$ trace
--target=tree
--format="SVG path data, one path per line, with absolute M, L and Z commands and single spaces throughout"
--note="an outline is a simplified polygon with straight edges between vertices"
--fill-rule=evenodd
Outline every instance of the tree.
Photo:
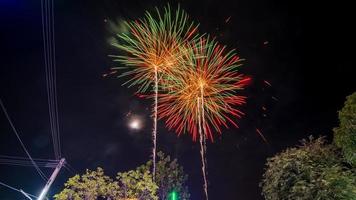
M 152 160 L 151 160 L 135 169 L 127 172 L 118 173 L 116 179 L 114 180 L 104 174 L 103 169 L 99 168 L 95 171 L 87 170 L 83 176 L 76 175 L 68 180 L 65 184 L 65 188 L 58 194 L 53 197 L 57 200 L 94 200 L 98 199 L 115 200 L 167 200 L 169 193 L 175 192 L 177 195 L 179 200 L 189 200 L 190 196 L 186 183 L 188 177 L 184 172 L 182 167 L 178 163 L 177 159 L 171 160 L 170 156 L 166 156 L 161 152 L 157 153 L 158 158 L 156 176 L 156 182 L 153 182 L 152 176 L 150 172 L 152 165 Z
M 156 196 L 157 186 L 153 181 L 151 174 L 149 169 L 141 168 L 143 167 L 139 167 L 135 170 L 132 170 L 127 172 L 119 173 L 118 173 L 116 178 L 117 178 L 119 186 L 120 186 L 119 199 L 135 199 L 135 198 L 139 200 L 158 200 L 158 197 Z
M 103 198 L 109 200 L 117 200 L 120 189 L 118 184 L 110 178 L 104 174 L 104 170 L 101 168 L 97 168 L 97 170 L 95 171 L 86 170 L 85 174 L 81 176 L 80 175 L 76 175 L 68 180 L 65 184 L 65 189 L 58 194 L 53 197 L 57 200 L 95 200 L 99 198 Z
M 87 170 L 85 174 L 81 176 L 80 175 L 76 175 L 68 180 L 65 184 L 65 188 L 60 193 L 55 195 L 54 198 L 57 200 L 95 200 L 99 199 L 114 200 L 156 200 L 158 199 L 156 195 L 157 185 L 152 182 L 152 177 L 149 171 L 134 170 L 122 173 L 118 173 L 117 177 L 117 181 L 112 180 L 112 179 L 105 175 L 102 168 L 98 168 L 94 171 Z
M 179 200 L 189 200 L 190 196 L 186 182 L 188 180 L 188 176 L 184 172 L 183 167 L 179 165 L 177 159 L 171 160 L 170 156 L 167 156 L 161 151 L 157 153 L 156 174 L 156 178 L 155 183 L 158 185 L 157 194 L 160 200 L 166 200 L 169 198 L 169 194 L 173 192 L 177 194 Z M 137 169 L 144 171 L 149 171 L 152 167 L 152 159 Z
M 156 179 L 155 181 L 158 186 L 157 194 L 160 200 L 167 200 L 169 193 L 175 192 L 178 196 L 178 200 L 190 200 L 190 195 L 186 183 L 188 176 L 184 172 L 183 167 L 179 165 L 177 159 L 171 160 L 170 156 L 165 156 L 163 152 L 157 152 L 158 160 L 156 167 L 157 168 L 156 175 Z M 151 168 L 152 162 L 150 161 L 146 163 L 146 167 Z
M 339 119 L 340 123 L 338 128 L 334 128 L 334 143 L 335 143 L 337 147 L 341 148 L 343 155 L 348 163 L 356 167 L 356 92 L 349 96 L 348 96 L 344 106 L 339 113 Z
M 312 137 L 308 140 L 302 140 L 302 146 L 295 148 L 290 148 L 267 160 L 267 169 L 263 176 L 261 184 L 263 196 L 268 200 L 308 200 L 312 199 L 327 200 L 356 200 L 356 172 L 344 165 L 342 157 L 336 148 L 332 145 L 327 145 L 322 137 L 315 140 Z

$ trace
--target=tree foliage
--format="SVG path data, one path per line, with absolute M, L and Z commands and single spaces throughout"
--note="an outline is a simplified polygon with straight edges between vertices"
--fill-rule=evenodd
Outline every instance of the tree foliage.
M 85 174 L 81 175 L 76 175 L 68 180 L 65 184 L 65 188 L 58 194 L 53 197 L 57 200 L 95 200 L 99 199 L 114 200 L 168 200 L 168 194 L 173 191 L 177 192 L 179 200 L 189 200 L 190 195 L 185 184 L 187 180 L 187 175 L 185 175 L 182 167 L 178 164 L 177 159 L 171 160 L 170 156 L 165 156 L 162 152 L 158 152 L 158 158 L 156 176 L 156 182 L 153 181 L 150 171 L 152 164 L 151 160 L 135 169 L 130 171 L 118 173 L 116 179 L 114 180 L 104 174 L 104 171 L 101 167 L 94 171 L 87 170 Z
M 104 174 L 104 170 L 98 167 L 96 171 L 85 170 L 87 172 L 83 175 L 76 175 L 68 180 L 65 184 L 65 188 L 60 193 L 55 195 L 54 198 L 57 200 L 95 200 L 99 198 L 114 200 L 118 200 L 119 193 L 120 189 L 118 184 L 110 178 Z
M 156 195 L 157 185 L 152 181 L 152 177 L 149 171 L 143 171 L 139 169 L 133 170 L 126 172 L 122 173 L 118 173 L 117 178 L 115 181 L 104 174 L 103 168 L 98 168 L 94 171 L 87 170 L 84 175 L 76 175 L 68 180 L 65 184 L 65 188 L 60 193 L 55 195 L 53 199 L 60 200 L 95 200 L 99 199 L 114 200 L 158 200 L 158 197 Z
M 356 167 L 356 92 L 349 96 L 348 96 L 344 106 L 339 113 L 339 119 L 340 123 L 338 128 L 334 128 L 334 142 L 338 147 L 342 149 L 343 156 L 344 156 L 348 163 L 349 163 L 355 167 Z
M 167 200 L 169 192 L 175 191 L 178 195 L 178 200 L 189 200 L 190 196 L 186 183 L 188 176 L 184 172 L 183 168 L 178 163 L 177 159 L 171 160 L 170 156 L 165 156 L 163 152 L 158 152 L 157 157 L 158 155 L 158 161 L 156 164 L 157 169 L 156 174 L 156 178 L 155 182 L 158 184 L 158 189 L 157 193 L 159 197 L 159 199 L 163 200 Z M 150 161 L 146 163 L 146 167 L 150 168 L 152 162 Z
M 178 194 L 178 200 L 190 200 L 190 195 L 186 183 L 188 176 L 184 172 L 183 167 L 179 165 L 177 159 L 171 159 L 170 156 L 166 156 L 163 152 L 157 152 L 156 174 L 156 178 L 155 183 L 158 185 L 157 194 L 160 200 L 165 200 L 169 199 L 168 194 L 174 191 Z M 139 170 L 144 171 L 149 171 L 152 166 L 152 159 L 146 163 L 138 168 Z
M 151 174 L 149 169 L 145 169 L 145 168 L 140 167 L 135 170 L 127 171 L 129 172 L 118 173 L 117 177 L 119 188 L 120 186 L 119 198 L 117 199 L 134 199 L 136 198 L 140 200 L 158 200 L 156 193 L 158 187 L 157 186 L 153 181 Z
M 263 179 L 261 183 L 263 196 L 268 200 L 308 200 L 312 199 L 325 200 L 356 200 L 356 175 L 354 169 L 348 169 L 343 163 L 342 157 L 334 146 L 325 144 L 323 138 L 315 139 L 311 138 L 308 140 L 302 140 L 302 146 L 295 148 L 290 148 L 267 160 L 267 169 L 263 176 Z

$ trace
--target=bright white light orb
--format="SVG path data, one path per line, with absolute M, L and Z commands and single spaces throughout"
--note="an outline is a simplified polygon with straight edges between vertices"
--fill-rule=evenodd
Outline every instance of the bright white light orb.
M 130 129 L 137 130 L 141 129 L 142 125 L 141 127 L 141 121 L 138 119 L 131 119 L 129 123 L 129 125 Z

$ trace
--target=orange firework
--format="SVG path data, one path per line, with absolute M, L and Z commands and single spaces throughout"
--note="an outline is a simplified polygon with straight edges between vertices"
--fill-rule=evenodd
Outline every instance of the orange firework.
M 146 92 L 154 82 L 153 88 L 154 92 L 153 127 L 152 138 L 153 136 L 153 176 L 155 179 L 156 157 L 157 120 L 158 116 L 158 83 L 162 76 L 168 76 L 172 71 L 176 67 L 180 64 L 182 59 L 186 53 L 184 49 L 185 45 L 189 40 L 194 38 L 196 34 L 197 28 L 193 23 L 189 23 L 187 14 L 179 8 L 175 12 L 171 12 L 170 6 L 166 6 L 162 15 L 157 8 L 154 14 L 146 12 L 145 18 L 131 22 L 127 22 L 128 33 L 121 33 L 117 35 L 118 41 L 112 44 L 123 52 L 123 55 L 112 56 L 114 61 L 118 61 L 126 66 L 124 67 L 118 67 L 114 69 L 123 69 L 128 70 L 118 77 L 127 76 L 131 77 L 125 84 L 129 84 L 129 87 L 135 85 L 139 86 L 138 92 Z
M 225 47 L 218 44 L 213 40 L 201 38 L 186 45 L 191 52 L 187 56 L 179 69 L 164 77 L 162 84 L 165 93 L 160 93 L 160 102 L 158 109 L 160 118 L 166 118 L 166 124 L 169 129 L 175 129 L 178 134 L 186 131 L 190 133 L 195 141 L 199 133 L 200 150 L 204 183 L 204 191 L 207 200 L 208 198 L 208 184 L 206 170 L 206 138 L 213 140 L 211 125 L 217 132 L 221 133 L 221 126 L 228 127 L 228 122 L 236 126 L 235 119 L 240 117 L 244 114 L 235 107 L 245 103 L 245 97 L 238 94 L 238 91 L 244 88 L 249 79 L 244 77 L 237 71 L 241 61 L 234 51 L 226 52 Z
M 145 18 L 125 23 L 128 29 L 128 33 L 123 33 L 117 34 L 118 40 L 112 44 L 115 47 L 122 51 L 122 55 L 111 55 L 115 60 L 125 65 L 125 67 L 115 67 L 114 69 L 126 70 L 118 77 L 128 76 L 131 78 L 123 84 L 129 84 L 128 86 L 138 85 L 139 87 L 138 92 L 145 92 L 149 89 L 151 84 L 155 82 L 156 74 L 160 75 L 171 73 L 172 69 L 178 65 L 182 59 L 182 54 L 187 53 L 184 49 L 185 43 L 197 36 L 197 26 L 195 26 L 193 22 L 188 22 L 188 16 L 184 11 L 179 8 L 174 12 L 171 11 L 170 6 L 164 8 L 163 15 L 157 8 L 154 14 L 146 12 Z
M 224 46 L 221 46 L 212 40 L 200 38 L 191 45 L 191 50 L 194 55 L 188 58 L 192 58 L 186 62 L 186 66 L 175 73 L 165 78 L 164 88 L 167 92 L 160 95 L 160 104 L 158 107 L 160 118 L 166 118 L 166 124 L 168 128 L 175 129 L 177 133 L 188 132 L 192 134 L 193 140 L 196 140 L 199 129 L 199 124 L 201 124 L 206 136 L 212 140 L 213 139 L 211 126 L 218 132 L 221 133 L 221 126 L 228 127 L 228 123 L 238 126 L 235 121 L 244 114 L 235 107 L 245 103 L 245 97 L 238 94 L 238 91 L 242 90 L 249 80 L 239 73 L 238 69 L 241 59 L 236 55 L 235 51 L 226 51 Z

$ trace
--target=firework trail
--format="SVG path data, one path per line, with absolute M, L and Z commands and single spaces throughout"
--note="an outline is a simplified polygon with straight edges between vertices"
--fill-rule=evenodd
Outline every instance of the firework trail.
M 155 67 L 155 74 L 154 79 L 155 83 L 154 88 L 154 116 L 153 133 L 153 147 L 152 151 L 153 167 L 153 180 L 155 181 L 156 163 L 156 156 L 157 138 L 157 128 L 158 108 L 158 76 L 157 67 Z
M 164 78 L 165 81 L 161 84 L 164 92 L 159 94 L 160 104 L 158 107 L 159 119 L 165 118 L 166 126 L 170 129 L 174 129 L 179 134 L 186 132 L 190 133 L 194 141 L 198 138 L 198 115 L 200 107 L 197 103 L 197 99 L 203 95 L 204 123 L 202 129 L 206 129 L 206 137 L 213 141 L 212 131 L 212 127 L 221 135 L 221 126 L 228 127 L 228 123 L 238 127 L 235 121 L 245 115 L 235 107 L 244 105 L 246 98 L 238 94 L 250 80 L 238 72 L 241 61 L 234 51 L 226 52 L 225 47 L 218 44 L 213 40 L 201 38 L 191 46 L 194 55 L 186 66 L 174 74 Z
M 206 163 L 207 165 L 206 152 L 207 147 L 206 144 L 206 138 L 205 136 L 206 132 L 205 125 L 204 104 L 204 100 L 203 87 L 201 87 L 200 92 L 201 90 L 201 95 L 197 102 L 199 110 L 198 116 L 199 120 L 199 134 L 200 140 L 199 138 L 200 144 L 200 150 L 202 167 L 202 171 L 204 183 L 204 190 L 206 198 L 208 200 L 208 189 L 207 174 L 207 170 Z
M 155 180 L 156 162 L 157 132 L 157 120 L 165 117 L 167 128 L 174 129 L 179 134 L 186 132 L 190 133 L 194 141 L 199 137 L 205 197 L 208 199 L 207 164 L 206 155 L 207 149 L 206 142 L 207 138 L 213 141 L 212 128 L 221 135 L 221 126 L 226 127 L 230 124 L 238 127 L 235 121 L 244 114 L 235 107 L 245 104 L 245 97 L 238 94 L 238 91 L 243 89 L 250 79 L 237 72 L 241 61 L 234 50 L 230 51 L 213 40 L 197 35 L 197 26 L 189 22 L 188 17 L 185 12 L 179 9 L 173 13 L 168 5 L 161 14 L 157 8 L 154 14 L 147 12 L 144 18 L 126 23 L 128 32 L 117 34 L 117 39 L 112 45 L 122 51 L 124 54 L 111 56 L 117 61 L 125 65 L 124 67 L 115 67 L 114 69 L 126 70 L 119 77 L 126 76 L 130 79 L 123 84 L 130 86 L 138 86 L 138 93 L 150 92 L 146 97 L 154 98 L 153 109 L 153 128 L 152 132 L 153 148 L 152 152 L 153 162 L 153 176 Z M 153 88 L 153 92 L 148 91 Z
M 179 8 L 173 13 L 169 5 L 163 9 L 163 13 L 156 8 L 156 12 L 152 13 L 146 11 L 145 18 L 125 23 L 128 33 L 121 33 L 117 34 L 117 40 L 111 44 L 124 53 L 120 55 L 111 55 L 115 60 L 125 65 L 124 67 L 116 67 L 113 69 L 127 70 L 118 77 L 127 76 L 131 78 L 123 84 L 129 87 L 137 85 L 139 87 L 137 93 L 143 93 L 149 90 L 151 84 L 154 82 L 153 91 L 154 89 L 153 122 L 153 128 L 152 132 L 153 148 L 152 152 L 153 162 L 153 176 L 155 179 L 156 161 L 158 107 L 159 82 L 161 75 L 169 75 L 174 68 L 180 63 L 185 53 L 184 48 L 186 42 L 196 37 L 197 27 L 193 22 L 189 22 L 188 15 Z
M 178 135 L 184 132 L 190 132 L 194 141 L 199 136 L 203 178 L 204 180 L 204 192 L 208 200 L 208 188 L 206 164 L 206 138 L 213 140 L 211 125 L 219 133 L 221 133 L 221 126 L 228 127 L 228 122 L 237 127 L 237 125 L 232 117 L 239 118 L 244 114 L 234 107 L 245 104 L 245 97 L 241 96 L 236 93 L 243 88 L 249 80 L 242 75 L 237 71 L 241 61 L 234 51 L 226 52 L 225 47 L 218 44 L 213 40 L 202 38 L 191 43 L 190 48 L 193 56 L 189 56 L 188 59 L 180 69 L 169 76 L 165 77 L 162 86 L 165 92 L 160 94 L 160 104 L 158 107 L 159 119 L 166 118 L 166 126 L 170 129 L 175 129 Z

